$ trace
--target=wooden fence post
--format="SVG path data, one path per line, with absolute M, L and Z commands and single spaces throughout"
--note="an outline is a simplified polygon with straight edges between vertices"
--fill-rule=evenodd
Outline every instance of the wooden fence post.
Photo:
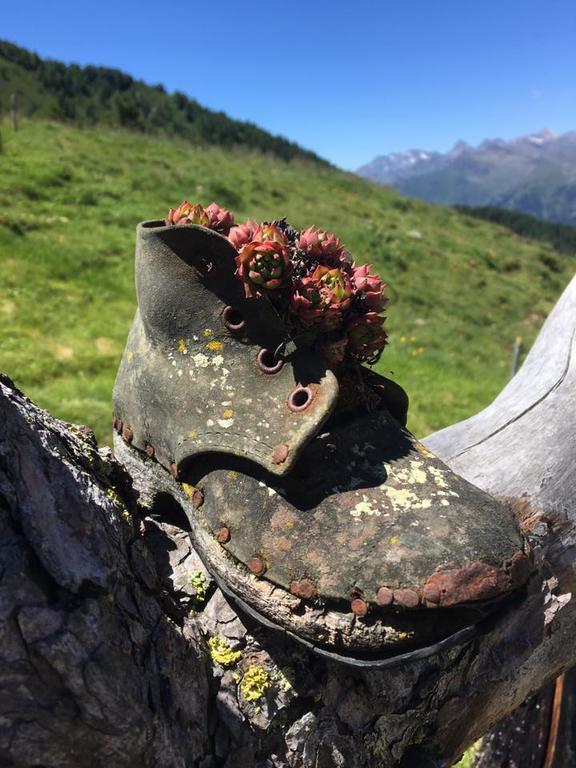
M 10 111 L 12 128 L 15 133 L 18 129 L 18 101 L 16 93 L 12 93 L 10 97 Z

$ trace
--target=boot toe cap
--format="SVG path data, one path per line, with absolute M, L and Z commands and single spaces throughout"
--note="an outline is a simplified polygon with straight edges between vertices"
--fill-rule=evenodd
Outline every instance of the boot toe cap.
M 373 625 L 379 621 L 405 627 L 433 623 L 429 608 L 443 609 L 436 614 L 450 615 L 449 625 L 469 621 L 472 614 L 491 610 L 527 580 L 532 566 L 513 514 L 487 494 L 457 476 L 384 413 L 339 427 L 319 436 L 307 447 L 297 468 L 281 485 L 264 476 L 253 476 L 235 469 L 218 469 L 207 474 L 203 481 L 208 503 L 202 509 L 201 522 L 214 537 L 224 525 L 230 536 L 222 546 L 248 572 L 309 604 L 337 611 Z

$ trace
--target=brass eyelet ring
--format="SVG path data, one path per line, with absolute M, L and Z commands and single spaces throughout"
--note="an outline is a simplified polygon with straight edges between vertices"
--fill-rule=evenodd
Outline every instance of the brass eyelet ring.
M 290 410 L 294 412 L 300 412 L 308 408 L 312 401 L 314 396 L 310 387 L 297 386 L 297 387 L 293 389 L 288 398 L 287 404 Z
M 222 316 L 223 323 L 227 329 L 234 333 L 239 333 L 245 328 L 246 322 L 241 312 L 232 306 L 226 306 L 223 311 Z
M 264 348 L 259 351 L 257 358 L 257 362 L 258 366 L 263 373 L 270 374 L 276 374 L 281 370 L 284 364 L 283 360 L 276 357 L 275 353 L 270 350 Z

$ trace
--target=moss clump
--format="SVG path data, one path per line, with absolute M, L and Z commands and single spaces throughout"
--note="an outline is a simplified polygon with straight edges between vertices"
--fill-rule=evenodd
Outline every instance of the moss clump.
M 203 602 L 205 601 L 208 588 L 208 583 L 204 574 L 200 571 L 192 571 L 187 579 L 187 583 L 194 588 L 196 593 L 195 598 L 197 602 Z
M 474 760 L 480 749 L 481 744 L 481 740 L 479 740 L 467 750 L 461 759 L 453 768 L 472 768 Z
M 290 667 L 286 666 L 280 669 L 275 669 L 270 676 L 280 691 L 287 692 L 294 689 L 294 679 L 295 677 L 294 672 Z
M 221 637 L 216 636 L 210 638 L 208 642 L 211 657 L 213 661 L 224 667 L 229 667 L 236 663 L 242 656 L 241 652 L 232 650 L 227 640 Z
M 246 670 L 240 683 L 240 690 L 242 694 L 247 701 L 255 701 L 261 698 L 264 694 L 271 686 L 270 677 L 262 665 L 253 665 Z

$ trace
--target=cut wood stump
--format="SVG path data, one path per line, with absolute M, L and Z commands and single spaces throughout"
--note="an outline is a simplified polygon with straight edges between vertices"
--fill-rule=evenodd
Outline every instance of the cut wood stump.
M 35 406 L 4 376 L 0 377 L 0 608 L 2 615 L 0 653 L 0 766 L 58 768 L 146 768 L 349 768 L 449 766 L 474 742 L 537 691 L 552 701 L 558 675 L 576 664 L 576 609 L 572 594 L 576 585 L 576 278 L 551 313 L 524 365 L 496 400 L 478 415 L 430 436 L 425 443 L 457 472 L 513 507 L 534 549 L 538 570 L 524 597 L 491 621 L 475 639 L 425 659 L 413 660 L 385 670 L 357 671 L 312 655 L 300 645 L 255 623 L 226 599 L 190 545 L 183 507 L 169 496 L 146 487 L 132 454 L 98 449 L 90 430 L 61 422 Z M 478 764 L 484 768 L 512 765 L 498 760 L 505 750 L 494 731 Z M 548 742 L 551 717 L 541 713 L 542 738 L 532 732 L 535 741 Z M 572 744 L 572 728 L 559 723 L 560 744 Z

